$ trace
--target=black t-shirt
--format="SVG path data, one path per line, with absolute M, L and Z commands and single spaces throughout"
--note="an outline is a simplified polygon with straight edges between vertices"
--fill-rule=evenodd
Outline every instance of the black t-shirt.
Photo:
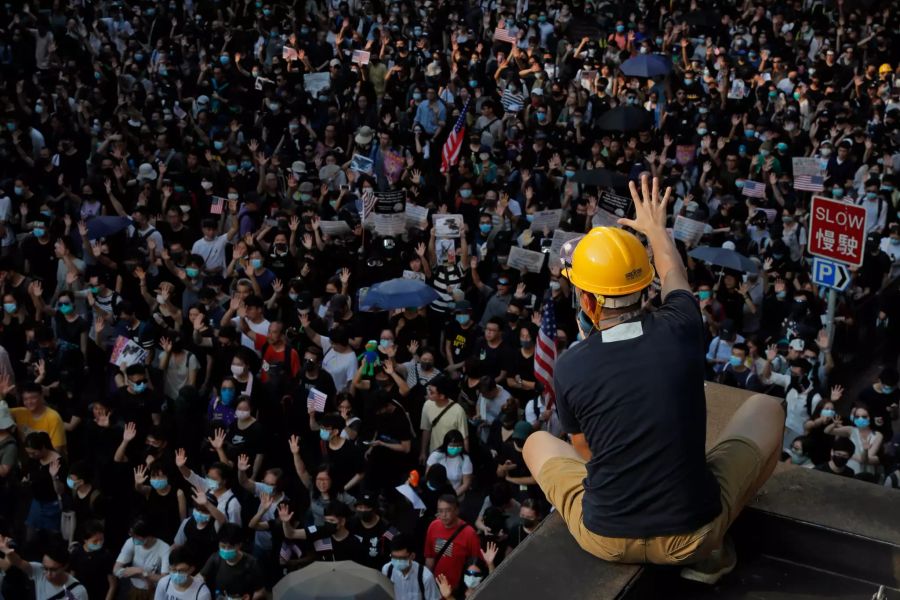
M 251 594 L 264 587 L 263 575 L 257 561 L 253 556 L 243 553 L 240 560 L 234 565 L 227 563 L 216 552 L 208 560 L 200 573 L 211 590 L 215 592 L 216 598 L 219 594 L 230 593 Z
M 482 329 L 477 325 L 472 325 L 467 329 L 464 328 L 454 320 L 449 323 L 444 338 L 451 343 L 452 360 L 456 363 L 465 361 L 474 351 L 476 342 L 482 335 Z
M 835 475 L 853 478 L 855 477 L 855 473 L 852 468 L 845 465 L 840 472 L 836 472 L 832 470 L 828 462 L 815 466 L 815 470 Z
M 265 435 L 265 431 L 259 421 L 254 421 L 250 426 L 245 429 L 240 429 L 236 420 L 232 425 L 226 438 L 228 445 L 228 454 L 230 459 L 234 460 L 241 454 L 247 454 L 252 464 L 257 454 L 263 451 L 263 442 Z
M 601 535 L 632 538 L 687 533 L 709 522 L 721 512 L 719 485 L 707 466 L 705 454 L 706 416 L 704 385 L 705 356 L 704 327 L 697 301 L 689 291 L 677 290 L 668 294 L 660 309 L 606 331 L 593 334 L 563 354 L 557 362 L 555 377 L 558 413 L 563 429 L 569 434 L 584 433 L 593 457 L 587 466 L 583 504 L 583 518 L 586 528 Z
M 356 537 L 362 547 L 362 554 L 358 562 L 371 568 L 380 569 L 389 559 L 387 541 L 383 536 L 389 524 L 381 517 L 373 527 L 367 528 L 357 519 L 352 520 L 348 528 L 351 534 Z
M 84 586 L 90 598 L 105 598 L 109 587 L 108 576 L 112 571 L 116 556 L 106 547 L 96 551 L 88 552 L 80 545 L 72 551 L 70 563 L 73 574 Z
M 333 479 L 333 489 L 340 492 L 344 487 L 357 473 L 361 473 L 365 470 L 365 466 L 362 455 L 356 447 L 349 441 L 345 440 L 341 448 L 336 450 L 326 447 L 325 458 L 331 466 L 331 471 Z
M 510 357 L 511 351 L 508 344 L 502 341 L 496 348 L 491 348 L 487 341 L 482 338 L 477 342 L 476 351 L 478 358 L 481 362 L 482 372 L 492 378 L 496 378 L 505 367 Z

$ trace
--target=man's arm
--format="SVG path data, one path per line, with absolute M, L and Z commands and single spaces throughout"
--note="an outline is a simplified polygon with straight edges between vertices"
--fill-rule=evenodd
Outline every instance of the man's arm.
M 649 176 L 645 173 L 641 178 L 641 194 L 633 181 L 629 183 L 636 214 L 635 219 L 619 219 L 618 223 L 632 228 L 647 237 L 653 253 L 654 265 L 662 285 L 662 300 L 673 290 L 690 290 L 686 270 L 674 242 L 666 230 L 666 210 L 671 194 L 671 187 L 667 188 L 662 199 L 659 195 L 659 178 L 654 177 L 652 181 L 652 190 Z

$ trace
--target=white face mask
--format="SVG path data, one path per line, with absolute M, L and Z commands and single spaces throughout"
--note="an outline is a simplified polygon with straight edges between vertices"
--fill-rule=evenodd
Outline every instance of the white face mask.
M 243 366 L 235 365 L 231 365 L 231 371 L 234 376 L 239 376 L 243 374 L 244 372 L 244 368 Z
M 208 181 L 201 181 L 201 186 L 204 190 L 208 190 L 212 189 L 213 185 L 213 183 Z
M 237 410 L 235 412 L 235 416 L 240 420 L 245 420 L 250 418 L 251 416 L 251 411 Z
M 469 575 L 464 575 L 464 583 L 468 589 L 473 589 L 478 587 L 481 582 L 483 578 L 479 576 Z

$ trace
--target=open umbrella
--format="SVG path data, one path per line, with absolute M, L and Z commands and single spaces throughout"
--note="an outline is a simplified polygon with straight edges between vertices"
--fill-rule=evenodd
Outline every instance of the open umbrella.
M 87 221 L 88 238 L 93 240 L 110 236 L 119 232 L 131 225 L 132 221 L 130 218 L 121 216 L 96 216 Z
M 628 178 L 624 174 L 605 169 L 591 169 L 585 170 L 577 171 L 571 179 L 571 182 L 592 186 L 615 188 L 622 188 L 627 186 L 628 182 Z
M 649 129 L 652 122 L 652 114 L 643 108 L 632 106 L 618 106 L 602 114 L 596 123 L 601 130 L 620 131 L 632 131 Z
M 751 259 L 733 250 L 720 247 L 701 246 L 694 249 L 689 252 L 690 256 L 698 260 L 711 264 L 738 271 L 750 273 L 758 273 L 758 267 Z
M 638 55 L 623 62 L 620 67 L 623 74 L 633 77 L 649 78 L 661 75 L 667 75 L 672 69 L 672 65 L 668 58 L 661 55 L 647 54 L 642 55 Z
M 409 307 L 419 307 L 427 305 L 439 297 L 438 292 L 424 282 L 414 279 L 397 278 L 375 284 L 369 288 L 367 293 L 361 298 L 360 308 L 365 311 L 381 311 Z
M 304 568 L 287 575 L 276 584 L 273 591 L 273 600 L 390 600 L 394 598 L 393 585 L 389 579 L 376 570 L 358 564 L 352 561 L 339 561 L 335 562 L 315 562 Z

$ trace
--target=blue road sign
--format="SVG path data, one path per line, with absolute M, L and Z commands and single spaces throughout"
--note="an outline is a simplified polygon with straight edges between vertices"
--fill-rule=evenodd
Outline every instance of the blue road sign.
M 846 265 L 825 259 L 816 257 L 813 261 L 813 283 L 840 291 L 846 290 L 850 283 L 851 279 L 850 271 Z

